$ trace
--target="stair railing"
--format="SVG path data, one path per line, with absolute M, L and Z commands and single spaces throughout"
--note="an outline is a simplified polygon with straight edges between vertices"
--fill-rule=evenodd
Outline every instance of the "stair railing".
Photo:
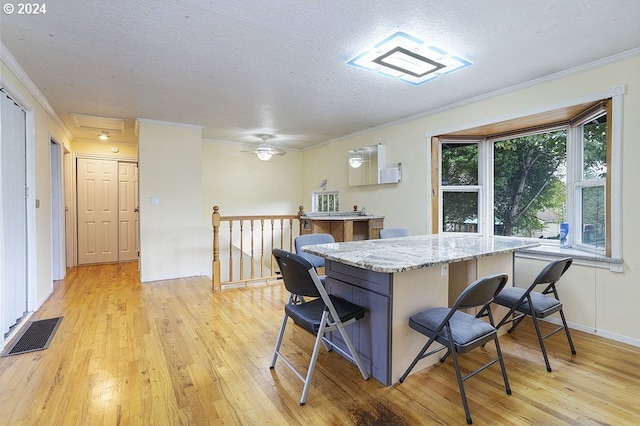
M 270 283 L 280 277 L 271 252 L 273 248 L 280 248 L 284 250 L 293 251 L 295 237 L 300 235 L 301 227 L 300 218 L 304 213 L 303 206 L 299 207 L 298 213 L 294 215 L 256 215 L 220 216 L 219 206 L 214 206 L 212 215 L 213 235 L 213 260 L 212 264 L 213 286 L 214 292 L 223 288 L 240 286 L 258 282 Z M 223 249 L 229 254 L 225 261 L 220 261 L 221 239 L 222 234 Z

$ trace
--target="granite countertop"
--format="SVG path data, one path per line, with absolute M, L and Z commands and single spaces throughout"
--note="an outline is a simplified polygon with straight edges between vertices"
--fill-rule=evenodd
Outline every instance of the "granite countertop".
M 535 239 L 531 239 L 508 237 L 483 237 L 467 234 L 434 234 L 428 235 L 323 244 L 304 246 L 302 250 L 308 253 L 320 256 L 330 260 L 357 267 L 378 272 L 390 273 L 406 271 L 465 260 L 539 246 L 540 242 Z

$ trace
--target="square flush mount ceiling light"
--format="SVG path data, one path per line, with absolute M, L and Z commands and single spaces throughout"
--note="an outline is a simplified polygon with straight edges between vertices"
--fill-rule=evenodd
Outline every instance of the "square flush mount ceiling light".
M 453 55 L 437 47 L 425 44 L 422 40 L 401 31 L 395 33 L 349 60 L 347 64 L 354 67 L 375 72 L 383 76 L 396 79 L 411 85 L 420 85 L 436 79 L 440 76 L 446 75 L 470 66 L 473 63 L 459 56 Z

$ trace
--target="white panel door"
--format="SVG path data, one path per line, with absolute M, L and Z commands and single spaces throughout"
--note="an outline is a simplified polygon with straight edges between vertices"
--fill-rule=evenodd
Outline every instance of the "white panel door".
M 138 170 L 137 163 L 123 162 L 119 162 L 119 214 L 118 218 L 119 226 L 119 261 L 137 260 L 138 256 L 139 245 L 138 234 Z
M 26 116 L 24 111 L 10 98 L 3 93 L 0 107 L 1 117 L 1 146 L 0 150 L 1 168 L 1 173 L 0 177 L 2 201 L 0 214 L 2 245 L 2 258 L 0 262 L 0 277 L 2 324 L 3 334 L 8 332 L 10 327 L 23 317 L 27 310 L 27 220 L 26 189 L 27 185 L 26 138 Z
M 77 194 L 78 216 L 78 264 L 86 264 L 112 262 L 118 262 L 118 162 L 114 160 L 105 160 L 77 158 Z

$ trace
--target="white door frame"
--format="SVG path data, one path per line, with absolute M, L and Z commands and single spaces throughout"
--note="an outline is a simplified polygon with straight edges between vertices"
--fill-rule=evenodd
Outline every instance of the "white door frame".
M 72 177 L 74 168 L 73 161 L 73 155 L 64 147 L 63 161 L 64 189 L 64 212 L 65 245 L 65 264 L 68 268 L 74 265 L 73 250 L 74 245 L 73 222 L 73 210 L 72 194 L 74 191 L 73 181 Z
M 52 281 L 64 279 L 66 273 L 65 232 L 65 222 L 63 180 L 63 150 L 61 145 L 57 143 L 54 138 L 50 136 L 50 147 L 51 155 L 50 159 L 51 167 L 51 208 L 52 228 L 51 249 L 52 271 Z
M 74 238 L 66 244 L 73 244 L 72 250 L 73 256 L 73 265 L 67 265 L 70 266 L 78 266 L 78 225 L 77 220 L 78 216 L 77 207 L 77 158 L 104 160 L 113 160 L 129 162 L 138 162 L 137 157 L 126 156 L 122 155 L 104 155 L 80 153 L 72 153 L 71 168 L 71 183 L 72 189 L 70 195 L 70 205 L 74 207 L 69 211 L 70 219 L 73 229 L 72 231 Z

